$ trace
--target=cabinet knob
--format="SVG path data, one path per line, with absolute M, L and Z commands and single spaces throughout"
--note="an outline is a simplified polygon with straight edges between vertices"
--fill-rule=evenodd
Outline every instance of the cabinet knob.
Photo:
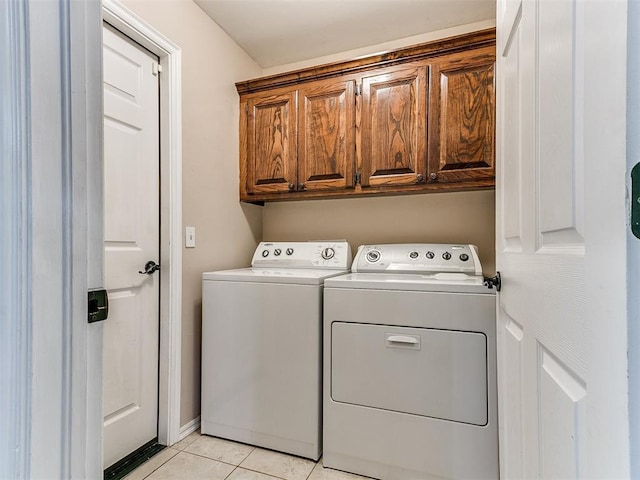
M 288 185 L 288 189 L 289 191 L 293 191 L 295 187 L 296 186 L 292 183 L 289 183 Z
M 416 182 L 418 183 L 422 183 L 424 179 L 423 175 L 420 173 L 418 174 L 417 174 L 416 178 Z
M 303 191 L 305 188 L 305 184 L 301 182 L 301 183 L 298 184 L 298 189 L 299 191 Z
M 434 181 L 437 180 L 437 176 L 438 177 L 436 173 L 431 173 L 429 176 L 430 180 Z

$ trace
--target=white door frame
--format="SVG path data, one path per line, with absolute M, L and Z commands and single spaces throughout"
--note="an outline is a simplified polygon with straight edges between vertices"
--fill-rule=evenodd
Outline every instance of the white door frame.
M 160 253 L 162 268 L 160 272 L 161 286 L 160 319 L 158 443 L 170 446 L 180 440 L 181 358 L 182 259 L 182 124 L 181 101 L 181 48 L 115 0 L 103 0 L 103 19 L 124 34 L 159 57 L 161 69 L 160 80 L 160 148 L 161 196 L 160 207 L 161 217 L 160 234 L 161 238 Z
M 0 7 L 0 19 L 9 27 L 3 30 L 0 51 L 0 85 L 10 101 L 0 101 L 0 114 L 6 122 L 0 132 L 0 149 L 3 153 L 0 174 L 0 255 L 0 314 L 3 326 L 0 363 L 0 404 L 6 418 L 0 418 L 0 478 L 102 478 L 101 431 L 94 428 L 101 424 L 100 369 L 95 360 L 101 353 L 102 323 L 87 324 L 87 288 L 101 288 L 102 255 L 93 242 L 97 235 L 101 236 L 101 191 L 102 142 L 101 45 L 102 26 L 99 2 L 77 2 L 69 0 L 30 2 L 4 2 Z

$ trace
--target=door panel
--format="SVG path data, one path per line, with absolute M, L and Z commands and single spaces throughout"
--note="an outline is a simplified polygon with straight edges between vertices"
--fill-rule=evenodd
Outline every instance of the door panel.
M 384 187 L 418 183 L 423 181 L 426 170 L 426 117 L 427 67 L 408 68 L 392 70 L 388 73 L 363 78 L 362 129 L 362 186 Z
M 104 119 L 105 283 L 110 298 L 110 314 L 104 328 L 103 410 L 104 414 L 104 467 L 109 466 L 157 436 L 158 394 L 159 276 L 138 274 L 148 259 L 159 263 L 159 124 L 158 79 L 152 73 L 152 64 L 158 59 L 110 27 L 104 26 Z
M 583 471 L 582 464 L 585 460 L 578 450 L 580 446 L 576 439 L 580 440 L 585 438 L 584 424 L 585 420 L 586 388 L 585 384 L 552 355 L 548 349 L 539 346 L 538 354 L 540 381 L 539 388 L 540 404 L 539 408 L 540 420 L 540 439 L 541 447 L 540 469 L 542 478 L 583 478 Z
M 299 92 L 299 117 L 298 174 L 299 190 L 320 190 L 349 188 L 354 186 L 355 138 L 355 81 L 337 81 L 333 80 L 314 83 L 301 86 Z
M 581 67 L 583 63 L 584 38 L 575 17 L 578 13 L 578 4 L 572 1 L 554 2 L 541 1 L 539 9 L 539 31 L 537 84 L 542 101 L 538 102 L 538 113 L 539 185 L 540 193 L 537 197 L 539 214 L 539 248 L 573 246 L 578 254 L 584 244 L 581 229 L 583 221 L 583 193 L 581 189 L 583 182 L 583 153 L 581 148 L 583 135 L 581 103 L 584 91 Z
M 479 51 L 472 51 L 449 56 L 444 60 L 433 64 L 431 83 L 431 102 L 429 128 L 429 179 L 441 182 L 456 182 L 471 180 L 493 179 L 495 172 L 494 166 L 495 150 L 495 113 L 494 70 L 495 56 L 494 49 L 490 48 Z
M 249 193 L 269 193 L 294 190 L 297 176 L 296 139 L 296 91 L 285 93 L 253 98 L 248 101 L 248 182 L 247 189 Z

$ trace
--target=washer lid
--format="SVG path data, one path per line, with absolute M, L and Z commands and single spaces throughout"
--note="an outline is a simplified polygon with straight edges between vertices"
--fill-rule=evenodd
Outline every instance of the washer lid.
M 352 273 L 325 280 L 325 288 L 339 288 L 385 290 L 418 291 L 461 293 L 469 293 L 495 295 L 495 289 L 490 289 L 484 285 L 482 276 L 458 273 L 441 272 L 433 274 L 411 274 L 405 273 L 401 274 L 383 273 Z
M 346 273 L 349 271 L 347 270 L 305 269 L 295 268 L 290 269 L 282 268 L 246 268 L 240 269 L 210 272 L 203 273 L 203 281 L 229 281 L 240 282 L 263 283 L 297 284 L 304 285 L 321 285 L 328 278 Z

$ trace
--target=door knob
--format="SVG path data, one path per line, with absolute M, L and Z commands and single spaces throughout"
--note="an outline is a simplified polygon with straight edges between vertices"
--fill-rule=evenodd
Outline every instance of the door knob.
M 140 271 L 137 273 L 141 274 L 145 274 L 150 275 L 159 270 L 160 270 L 160 265 L 155 263 L 154 261 L 147 261 L 145 265 L 145 269 L 144 271 Z

